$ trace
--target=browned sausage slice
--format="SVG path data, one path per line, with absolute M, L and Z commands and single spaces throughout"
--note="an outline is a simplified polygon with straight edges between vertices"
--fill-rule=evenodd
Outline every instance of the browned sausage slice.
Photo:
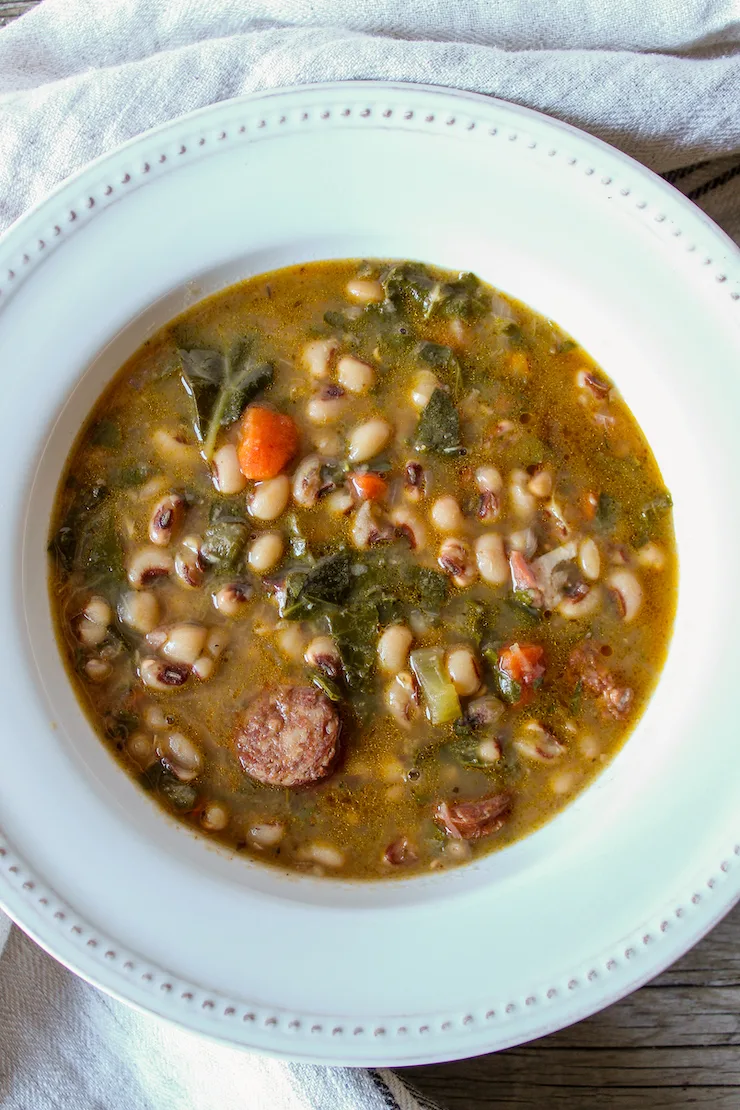
M 510 812 L 512 801 L 511 795 L 506 792 L 469 801 L 451 804 L 446 802 L 440 803 L 435 812 L 434 819 L 452 838 L 468 840 L 479 838 L 498 831 L 504 824 Z
M 605 664 L 598 648 L 591 642 L 584 641 L 572 651 L 569 661 L 569 666 L 588 691 L 600 699 L 606 712 L 618 719 L 626 717 L 632 706 L 634 698 L 632 689 L 628 686 L 620 685 Z
M 314 686 L 285 685 L 264 692 L 256 697 L 238 719 L 234 742 L 236 753 L 243 768 L 250 776 L 267 785 L 298 786 L 316 781 L 328 775 L 336 755 L 340 730 L 340 719 L 334 707 L 324 693 Z

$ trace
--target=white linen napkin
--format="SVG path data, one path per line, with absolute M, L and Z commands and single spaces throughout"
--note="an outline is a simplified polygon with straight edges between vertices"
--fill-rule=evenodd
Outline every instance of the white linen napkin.
M 638 0 L 552 0 L 538 7 L 529 0 L 374 0 L 353 6 L 334 0 L 66 0 L 48 0 L 0 33 L 0 230 L 76 168 L 149 127 L 211 102 L 264 88 L 339 79 L 381 79 L 426 82 L 489 93 L 542 110 L 590 130 L 661 172 L 740 240 L 740 11 L 736 0 L 688 0 L 651 4 Z M 118 1003 L 74 977 L 13 928 L 0 963 L 0 1098 L 3 1110 L 390 1110 L 417 1110 L 425 1105 L 393 1073 L 290 1065 L 205 1042 Z M 0 912 L 0 952 L 7 939 L 9 923 Z

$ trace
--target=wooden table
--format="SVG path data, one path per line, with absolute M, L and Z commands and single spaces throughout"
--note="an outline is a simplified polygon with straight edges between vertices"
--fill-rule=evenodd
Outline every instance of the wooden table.
M 497 1054 L 457 1063 L 408 1069 L 403 1074 L 424 1092 L 452 1110 L 669 1110 L 689 1106 L 726 1110 L 740 1110 L 740 905 L 706 939 L 676 965 L 630 997 L 595 1016 L 550 1037 Z M 38 0 L 0 0 L 0 27 L 31 9 Z

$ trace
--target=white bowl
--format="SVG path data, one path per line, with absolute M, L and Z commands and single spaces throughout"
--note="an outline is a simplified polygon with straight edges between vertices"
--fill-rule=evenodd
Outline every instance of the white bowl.
M 731 567 L 738 548 L 740 271 L 737 249 L 702 214 L 650 172 L 591 137 L 530 111 L 490 99 L 412 85 L 340 84 L 276 92 L 219 104 L 151 132 L 86 168 L 16 224 L 0 242 L 0 347 L 4 366 L 2 631 L 5 640 L 0 789 L 0 902 L 22 927 L 68 966 L 116 996 L 223 1041 L 294 1058 L 336 1064 L 411 1064 L 473 1055 L 536 1037 L 591 1013 L 653 976 L 705 933 L 740 894 L 740 771 L 736 717 L 738 579 Z M 114 763 L 82 714 L 57 654 L 46 587 L 46 532 L 59 473 L 80 424 L 117 368 L 156 328 L 193 301 L 242 277 L 301 260 L 348 256 L 414 257 L 473 271 L 555 320 L 580 340 L 616 382 L 652 444 L 673 497 L 682 575 L 677 620 L 668 662 L 648 710 L 623 751 L 590 789 L 548 826 L 512 847 L 451 873 L 384 884 L 354 884 L 285 876 L 211 847 L 165 817 Z

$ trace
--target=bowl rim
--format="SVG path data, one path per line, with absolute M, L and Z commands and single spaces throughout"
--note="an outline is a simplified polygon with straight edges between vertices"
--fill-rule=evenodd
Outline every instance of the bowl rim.
M 362 81 L 295 86 L 255 93 L 210 105 L 157 126 L 96 159 L 64 181 L 16 221 L 0 239 L 0 254 L 20 243 L 41 212 L 66 196 L 76 197 L 78 184 L 108 163 L 119 162 L 142 145 L 202 118 L 212 119 L 238 105 L 271 102 L 298 94 L 310 100 L 352 89 L 377 95 L 387 91 L 401 92 L 412 100 L 430 94 L 474 105 L 479 110 L 494 108 L 515 119 L 546 121 L 550 127 L 570 137 L 582 147 L 585 142 L 613 163 L 615 159 L 685 214 L 690 223 L 700 220 L 705 234 L 729 256 L 716 279 L 735 301 L 740 299 L 725 271 L 740 260 L 740 253 L 731 239 L 691 202 L 652 171 L 603 142 L 570 125 L 524 107 L 481 94 L 399 82 Z M 219 1041 L 249 1047 L 278 1056 L 315 1062 L 368 1063 L 367 1057 L 320 1055 L 292 1050 L 287 1039 L 283 1048 L 229 1035 L 228 1025 L 211 1025 L 175 1016 L 171 1008 L 156 1005 L 156 996 L 148 990 L 124 992 L 101 973 L 99 960 L 92 958 L 86 948 L 50 930 L 47 910 L 39 911 L 38 905 L 54 906 L 54 916 L 72 930 L 87 943 L 97 936 L 94 947 L 112 944 L 70 907 L 58 908 L 60 900 L 23 862 L 6 841 L 0 837 L 0 902 L 12 918 L 47 951 L 85 979 L 122 1001 Z M 733 867 L 732 856 L 740 855 L 738 844 L 706 881 L 712 898 L 706 890 L 678 917 L 683 929 L 677 942 L 674 928 L 660 958 L 651 957 L 647 967 L 636 959 L 631 972 L 612 977 L 610 989 L 601 989 L 596 1002 L 584 1001 L 563 1018 L 562 1011 L 554 1011 L 528 1033 L 526 1039 L 546 1034 L 610 1004 L 646 982 L 700 939 L 740 899 L 740 880 L 737 861 Z M 430 1056 L 419 1044 L 402 1059 L 384 1053 L 380 1045 L 375 1060 L 409 1064 L 458 1058 L 491 1050 L 452 1042 L 448 1052 L 436 1048 Z M 497 1049 L 521 1042 L 521 1035 L 497 1037 Z M 34 261 L 30 241 L 22 257 Z M 206 995 L 196 984 L 190 999 Z M 0 311 L 9 300 L 0 289 Z M 140 968 L 142 959 L 133 956 Z

